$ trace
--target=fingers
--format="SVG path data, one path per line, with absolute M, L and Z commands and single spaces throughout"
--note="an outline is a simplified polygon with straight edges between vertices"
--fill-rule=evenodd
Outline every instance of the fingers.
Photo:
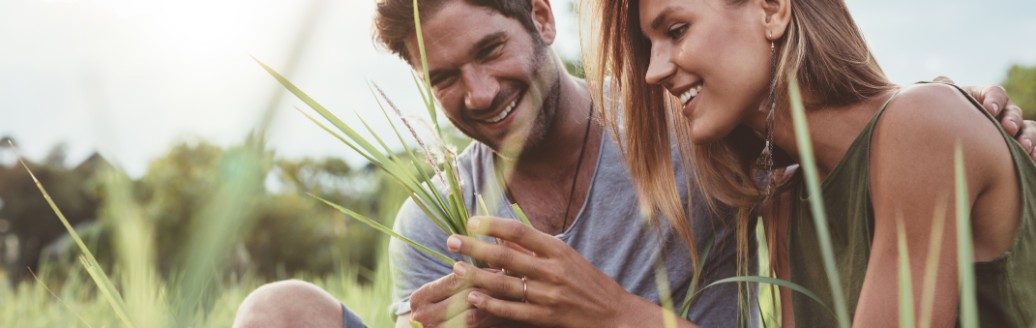
M 461 327 L 494 327 L 499 326 L 500 319 L 492 316 L 483 311 L 472 307 L 468 304 L 469 308 L 466 310 L 450 318 L 440 325 L 434 325 L 434 327 L 446 327 L 450 328 Z M 432 328 L 432 327 L 425 325 L 424 328 Z M 465 303 L 467 304 L 466 298 Z
M 512 300 L 521 301 L 526 297 L 527 287 L 523 282 L 521 277 L 514 277 L 506 275 L 478 269 L 467 263 L 459 262 L 454 265 L 454 273 L 472 285 L 477 286 L 481 289 L 497 297 Z
M 559 318 L 553 318 L 547 310 L 531 304 L 507 301 L 493 298 L 485 294 L 476 291 L 469 294 L 467 299 L 470 304 L 478 309 L 496 317 L 517 321 L 530 323 L 543 326 L 552 324 L 548 320 L 555 320 L 554 325 L 556 325 Z
M 533 252 L 525 248 L 518 244 L 502 239 L 496 238 L 497 244 L 502 245 L 531 256 L 537 255 Z
M 1004 109 L 1000 116 L 1000 121 L 1005 130 L 1008 134 L 1019 138 L 1020 136 L 1019 132 L 1022 126 L 1022 112 L 1020 108 L 1009 101 L 1007 105 Z M 1019 143 L 1022 139 L 1018 139 Z
M 504 246 L 490 243 L 471 237 L 459 235 L 452 235 L 447 240 L 447 247 L 450 251 L 474 258 L 482 261 L 491 267 L 504 268 L 510 273 L 517 273 L 527 275 L 534 275 L 538 273 L 537 258 L 529 254 Z
M 410 302 L 412 306 L 418 306 L 426 304 L 441 302 L 446 299 L 463 290 L 471 288 L 470 284 L 454 275 L 447 275 L 422 286 L 411 294 Z
M 1024 149 L 1029 155 L 1032 160 L 1036 162 L 1036 121 L 1027 120 L 1023 122 L 1023 126 L 1019 134 L 1017 139 Z
M 471 217 L 468 222 L 468 230 L 480 234 L 494 237 L 508 241 L 518 245 L 536 254 L 551 257 L 557 254 L 558 250 L 566 248 L 563 242 L 552 236 L 539 231 L 518 221 L 513 220 L 489 217 Z
M 944 76 L 941 75 L 934 78 L 933 81 L 938 82 L 953 84 L 954 84 L 954 82 L 951 78 Z
M 968 88 L 973 97 L 981 103 L 985 109 L 995 116 L 1001 117 L 1005 114 L 1001 110 L 1005 109 L 1009 103 L 1008 95 L 1005 89 L 999 85 L 994 85 L 981 88 Z M 1020 116 L 1020 109 L 1017 114 Z
M 471 309 L 470 305 L 466 300 L 468 295 L 473 289 L 469 288 L 454 294 L 442 301 L 433 303 L 411 303 L 411 320 L 416 321 L 427 327 L 437 326 L 450 321 L 457 321 L 459 316 L 462 323 L 468 320 L 461 314 Z

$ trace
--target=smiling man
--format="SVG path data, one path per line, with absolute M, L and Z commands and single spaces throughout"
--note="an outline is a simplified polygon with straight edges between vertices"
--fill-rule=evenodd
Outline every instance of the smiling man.
M 663 219 L 658 230 L 642 218 L 633 185 L 615 139 L 594 117 L 595 109 L 584 81 L 568 74 L 550 47 L 556 37 L 553 13 L 548 0 L 420 0 L 420 8 L 430 81 L 439 107 L 457 128 L 476 140 L 458 156 L 458 165 L 469 212 L 476 213 L 476 194 L 485 197 L 493 216 L 515 218 L 507 204 L 519 203 L 538 232 L 549 234 L 564 243 L 555 254 L 564 254 L 566 260 L 576 266 L 561 282 L 570 284 L 566 297 L 577 299 L 555 309 L 559 313 L 571 313 L 616 326 L 633 317 L 632 326 L 660 326 L 661 311 L 644 311 L 640 317 L 622 316 L 637 308 L 657 308 L 665 297 L 680 305 L 695 272 L 688 249 Z M 393 310 L 397 327 L 410 327 L 411 319 L 431 328 L 451 324 L 482 327 L 518 324 L 472 308 L 467 299 L 474 289 L 516 302 L 544 304 L 555 301 L 546 284 L 493 272 L 495 277 L 512 280 L 511 293 L 493 294 L 486 289 L 509 289 L 498 286 L 478 286 L 468 283 L 463 271 L 480 270 L 461 264 L 456 268 L 394 239 L 390 245 L 390 264 L 395 285 Z M 363 326 L 359 319 L 324 291 L 300 280 L 271 283 L 256 290 L 240 305 L 235 326 Z M 701 273 L 701 285 L 736 274 L 734 220 L 696 207 L 688 210 L 699 250 L 712 246 Z M 375 20 L 377 41 L 420 71 L 424 69 L 419 58 L 411 0 L 380 0 Z M 737 286 L 728 284 L 705 290 L 692 305 L 687 319 L 708 327 L 736 327 L 738 312 Z M 446 248 L 448 237 L 409 200 L 397 214 L 395 230 L 420 243 L 461 260 Z M 656 264 L 663 265 L 669 293 L 660 296 Z M 581 326 L 558 318 L 547 318 L 557 325 Z M 991 98 L 1006 102 L 1004 93 L 994 91 Z M 692 204 L 703 203 L 692 189 Z M 685 181 L 678 165 L 675 181 Z M 680 184 L 682 199 L 687 199 L 687 188 Z
M 620 314 L 631 302 L 660 303 L 655 264 L 664 263 L 670 293 L 664 296 L 681 301 L 693 278 L 693 265 L 687 250 L 676 235 L 653 229 L 641 216 L 634 189 L 614 140 L 593 117 L 594 108 L 585 82 L 566 73 L 559 57 L 550 48 L 557 34 L 549 1 L 440 1 L 420 1 L 429 78 L 440 107 L 457 128 L 477 141 L 458 157 L 468 211 L 475 212 L 475 195 L 482 195 L 491 204 L 499 204 L 490 211 L 498 217 L 516 217 L 506 204 L 519 203 L 536 229 L 563 241 L 591 271 L 573 279 L 604 290 L 609 295 L 621 294 L 630 297 L 605 302 L 587 301 L 584 308 L 570 310 Z M 450 321 L 476 326 L 492 326 L 505 322 L 467 306 L 467 294 L 480 287 L 463 284 L 449 266 L 405 244 L 393 241 L 390 248 L 396 302 L 397 326 L 408 326 L 408 318 L 432 327 Z M 380 1 L 376 24 L 378 40 L 420 72 L 423 68 L 418 52 L 417 37 L 413 29 L 412 0 Z M 716 249 L 704 272 L 705 282 L 734 275 L 736 267 L 731 231 L 733 224 L 702 210 L 693 213 L 703 242 L 715 236 Z M 698 300 L 690 315 L 693 320 L 713 325 L 734 326 L 737 312 L 736 286 L 730 285 L 710 290 Z M 412 203 L 405 204 L 396 219 L 397 231 L 446 255 L 447 236 Z M 540 302 L 535 291 L 526 295 L 526 302 Z
M 587 299 L 584 308 L 570 310 L 622 314 L 631 301 L 657 305 L 665 297 L 680 302 L 690 286 L 694 271 L 690 254 L 680 238 L 665 224 L 658 230 L 642 218 L 632 183 L 613 137 L 593 118 L 594 107 L 585 82 L 567 73 L 560 58 L 549 48 L 556 36 L 555 23 L 549 0 L 421 0 L 420 8 L 430 82 L 439 107 L 455 126 L 476 141 L 457 157 L 468 210 L 475 213 L 475 195 L 482 195 L 492 207 L 489 212 L 498 217 L 516 217 L 507 205 L 515 202 L 523 208 L 535 228 L 564 242 L 576 261 L 589 269 L 571 279 L 611 295 L 626 295 L 620 299 Z M 390 264 L 395 285 L 393 310 L 398 327 L 409 327 L 411 319 L 431 328 L 454 322 L 464 326 L 495 326 L 516 324 L 475 310 L 465 301 L 468 294 L 479 287 L 464 283 L 448 264 L 393 239 L 390 245 Z M 267 326 L 310 324 L 321 325 L 362 324 L 325 292 L 307 282 L 287 281 L 265 285 L 254 292 L 240 305 L 236 326 L 262 325 Z M 375 17 L 376 39 L 419 71 L 424 70 L 419 55 L 411 0 L 381 0 Z M 735 252 L 732 224 L 701 209 L 692 213 L 700 250 L 708 240 L 716 244 L 702 274 L 703 284 L 736 273 Z M 689 314 L 691 320 L 712 326 L 735 326 L 737 313 L 736 285 L 727 285 L 709 289 L 697 299 Z M 447 236 L 409 200 L 398 213 L 395 230 L 420 243 L 447 255 Z M 660 296 L 656 268 L 663 264 L 669 293 Z M 531 283 L 525 301 L 532 303 L 544 301 Z

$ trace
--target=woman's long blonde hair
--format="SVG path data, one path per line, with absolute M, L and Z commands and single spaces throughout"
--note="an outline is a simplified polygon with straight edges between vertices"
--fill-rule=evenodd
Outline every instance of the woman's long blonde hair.
M 762 168 L 754 165 L 764 143 L 746 127 L 738 127 L 725 139 L 711 144 L 691 146 L 688 119 L 672 110 L 678 103 L 661 86 L 646 84 L 645 79 L 650 57 L 651 42 L 640 32 L 639 0 L 583 0 L 579 7 L 583 25 L 591 28 L 582 30 L 585 70 L 595 102 L 606 105 L 598 106 L 602 118 L 616 136 L 621 129 L 625 136 L 620 142 L 642 205 L 657 213 L 665 215 L 689 248 L 697 266 L 698 258 L 688 214 L 678 192 L 670 146 L 671 139 L 675 139 L 685 170 L 706 200 L 706 206 L 716 214 L 721 203 L 734 208 L 738 214 L 738 253 L 745 256 L 750 219 L 766 196 L 765 188 L 756 179 Z M 786 110 L 789 71 L 794 72 L 800 85 L 810 96 L 807 107 L 845 105 L 862 101 L 893 88 L 871 54 L 858 28 L 842 0 L 791 0 L 791 18 L 786 32 L 776 43 L 777 66 L 774 85 L 778 101 L 776 119 L 790 117 Z M 604 88 L 617 88 L 610 95 L 620 94 L 618 101 L 604 101 Z M 744 5 L 748 0 L 723 0 L 730 6 Z M 686 209 L 694 206 L 688 196 Z

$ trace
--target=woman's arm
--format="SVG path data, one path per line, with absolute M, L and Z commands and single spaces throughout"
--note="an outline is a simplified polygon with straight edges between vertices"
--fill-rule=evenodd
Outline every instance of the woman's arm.
M 971 216 L 988 216 L 992 219 L 1017 218 L 1019 201 L 1008 198 L 1014 170 L 1006 143 L 994 125 L 954 88 L 938 83 L 907 88 L 893 101 L 880 119 L 873 135 L 870 161 L 873 204 L 875 213 L 874 234 L 868 266 L 853 323 L 860 327 L 897 326 L 899 321 L 898 232 L 901 225 L 907 241 L 915 320 L 920 320 L 921 304 L 928 300 L 932 305 L 932 327 L 949 327 L 955 324 L 959 297 L 957 242 L 954 205 L 954 152 L 960 146 L 966 161 L 967 203 Z M 934 290 L 924 291 L 925 265 L 933 255 L 935 266 Z M 1000 208 L 984 208 L 985 198 L 1000 197 Z M 928 254 L 933 237 L 940 235 L 938 254 Z M 933 230 L 941 224 L 941 232 Z

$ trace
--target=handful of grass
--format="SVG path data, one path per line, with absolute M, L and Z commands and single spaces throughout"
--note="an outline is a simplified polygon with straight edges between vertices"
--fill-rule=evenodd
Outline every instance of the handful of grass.
M 364 129 L 373 136 L 374 142 L 363 137 L 352 127 L 345 123 L 276 71 L 260 61 L 255 60 L 281 84 L 329 123 L 333 129 L 300 109 L 307 118 L 385 172 L 404 188 L 417 206 L 445 233 L 470 235 L 466 227 L 470 216 L 464 202 L 464 196 L 456 159 L 456 152 L 441 142 L 428 143 L 421 140 L 413 126 L 380 88 L 372 84 L 372 91 L 386 120 L 390 124 L 394 137 L 405 147 L 401 155 L 397 156 L 362 117 L 358 117 Z M 414 0 L 415 27 L 424 75 L 424 83 L 415 78 L 436 139 L 443 140 L 443 131 L 438 122 L 427 69 L 427 61 L 416 0 Z M 316 195 L 310 195 L 343 213 L 381 232 L 399 239 L 452 265 L 455 261 L 448 257 L 395 232 L 377 221 L 333 203 Z M 404 124 L 420 149 L 415 151 L 405 140 L 386 109 L 386 104 Z M 522 223 L 530 223 L 515 203 L 512 207 Z M 436 189 L 433 178 L 449 188 L 444 195 Z M 483 211 L 489 212 L 481 197 L 477 197 Z M 430 174 L 424 165 L 430 166 L 435 175 Z

